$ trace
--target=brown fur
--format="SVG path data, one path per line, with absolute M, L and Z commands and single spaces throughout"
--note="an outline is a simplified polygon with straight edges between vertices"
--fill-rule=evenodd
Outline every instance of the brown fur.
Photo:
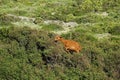
M 78 42 L 72 40 L 68 40 L 61 38 L 63 37 L 57 36 L 55 37 L 55 41 L 60 41 L 64 44 L 66 51 L 71 52 L 69 51 L 74 51 L 78 53 L 81 51 L 81 47 Z

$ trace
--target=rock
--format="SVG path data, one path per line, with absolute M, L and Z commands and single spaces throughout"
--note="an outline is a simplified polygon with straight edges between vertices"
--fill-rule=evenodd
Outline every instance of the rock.
M 33 22 L 35 21 L 35 18 L 31 18 L 22 16 L 17 16 L 12 14 L 8 14 L 4 16 L 9 17 L 10 17 L 16 20 L 16 19 L 20 21 Z
M 112 35 L 108 33 L 104 33 L 102 34 L 95 34 L 95 37 L 98 39 L 105 39 L 110 37 Z
M 79 25 L 75 22 L 66 22 L 58 20 L 47 20 L 42 23 L 50 25 L 48 24 L 54 24 L 64 27 L 75 27 Z

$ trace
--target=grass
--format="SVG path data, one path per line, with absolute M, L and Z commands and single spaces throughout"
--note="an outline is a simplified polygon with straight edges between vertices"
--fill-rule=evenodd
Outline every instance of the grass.
M 0 3 L 0 80 L 24 80 L 22 79 L 29 80 L 119 80 L 120 76 L 119 75 L 120 70 L 119 66 L 120 58 L 119 51 L 120 53 L 120 21 L 120 2 L 119 0 L 113 1 L 115 0 L 104 0 L 106 1 L 100 0 L 99 1 L 93 0 L 37 0 L 29 0 L 31 1 L 25 0 L 2 0 Z M 54 42 L 54 38 L 56 34 L 51 32 L 58 31 L 63 31 L 65 27 L 54 24 L 43 24 L 47 20 L 58 20 L 66 22 L 77 22 L 78 26 L 73 28 L 68 33 L 60 35 L 66 39 L 71 39 L 77 41 L 82 46 L 82 50 L 79 54 L 75 53 L 71 54 L 66 52 L 63 45 L 60 42 L 56 43 Z M 8 14 L 12 14 L 16 16 L 24 16 L 30 18 L 35 18 L 35 21 L 31 22 L 23 21 L 6 16 Z M 103 15 L 104 12 L 108 15 Z
M 55 24 L 47 24 L 49 25 L 45 24 L 47 25 L 43 25 L 42 29 L 44 30 L 51 31 L 56 31 L 63 30 L 63 27 Z

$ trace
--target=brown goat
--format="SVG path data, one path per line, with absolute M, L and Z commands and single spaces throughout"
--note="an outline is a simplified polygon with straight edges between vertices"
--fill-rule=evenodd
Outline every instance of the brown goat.
M 55 41 L 61 41 L 64 45 L 67 52 L 73 51 L 79 53 L 81 51 L 81 47 L 78 42 L 76 42 L 72 40 L 68 40 L 64 39 L 60 36 L 56 36 L 55 39 Z

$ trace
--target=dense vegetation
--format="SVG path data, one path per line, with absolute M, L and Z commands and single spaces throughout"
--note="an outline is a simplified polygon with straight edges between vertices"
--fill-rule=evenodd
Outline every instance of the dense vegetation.
M 1 0 L 0 3 L 0 80 L 119 80 L 120 78 L 120 0 Z M 51 31 L 59 31 L 65 29 L 61 25 L 55 24 L 44 24 L 44 20 L 60 20 L 65 22 L 69 22 L 73 21 L 78 23 L 78 26 L 73 29 L 69 32 L 65 34 L 60 34 L 65 38 L 74 40 L 80 43 L 82 47 L 82 51 L 78 54 L 74 52 L 72 53 L 67 53 L 65 50 L 63 45 L 59 42 L 54 42 L 54 38 L 56 34 Z M 10 14 L 17 16 L 22 16 L 35 19 L 33 22 L 29 21 L 5 15 Z

